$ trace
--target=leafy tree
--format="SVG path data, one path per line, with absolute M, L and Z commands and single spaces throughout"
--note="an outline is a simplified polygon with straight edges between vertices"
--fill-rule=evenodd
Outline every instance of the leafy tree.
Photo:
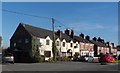
M 36 42 L 38 41 L 36 41 L 36 37 L 33 36 L 32 39 L 32 49 L 30 55 L 33 61 L 36 62 L 44 62 L 45 61 L 45 57 L 39 54 L 39 50 L 38 47 L 42 45 L 38 45 Z

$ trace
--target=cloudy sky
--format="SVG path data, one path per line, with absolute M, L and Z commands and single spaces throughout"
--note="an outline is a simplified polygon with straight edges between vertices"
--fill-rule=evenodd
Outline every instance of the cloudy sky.
M 57 26 L 61 26 L 61 30 L 64 31 L 65 28 L 73 29 L 75 33 L 75 35 L 80 35 L 78 34 L 83 33 L 90 36 L 90 38 L 96 37 L 100 37 L 104 39 L 106 40 L 104 41 L 110 41 L 116 44 L 118 44 L 118 3 L 116 2 L 73 2 L 45 2 L 13 2 L 15 3 L 9 2 L 2 3 L 2 7 L 4 10 L 15 11 L 13 12 L 18 12 L 18 14 L 5 11 L 2 11 L 2 30 L 3 42 L 3 46 L 9 46 L 10 42 L 9 41 L 11 37 L 15 31 L 20 22 L 21 22 L 35 26 L 46 29 L 48 29 L 52 30 L 51 21 L 52 20 L 48 18 L 55 18 L 55 28 L 56 30 L 60 28 Z M 41 16 L 38 18 L 31 16 L 27 16 L 19 13 L 31 14 L 32 15 Z M 47 18 L 43 18 L 46 17 L 48 17 Z

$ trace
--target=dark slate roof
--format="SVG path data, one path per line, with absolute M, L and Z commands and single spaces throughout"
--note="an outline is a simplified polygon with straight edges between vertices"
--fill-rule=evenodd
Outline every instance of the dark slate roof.
M 77 42 L 89 43 L 89 41 L 78 36 L 74 36 L 74 40 L 79 41 Z
M 118 45 L 117 48 L 118 51 L 120 51 L 120 45 Z
M 98 46 L 104 47 L 108 47 L 106 45 L 98 41 L 90 40 L 90 42 Z
M 40 28 L 26 24 L 22 24 L 25 29 L 33 36 L 39 37 L 42 38 L 46 38 L 48 36 L 52 39 L 53 39 L 52 36 L 53 35 L 52 31 Z
M 62 40 L 64 39 L 68 42 L 70 42 L 72 39 L 73 43 L 75 40 L 70 37 L 66 34 L 65 33 L 61 33 L 62 37 L 61 36 Z
M 26 24 L 22 24 L 23 27 L 33 36 L 39 37 L 42 38 L 46 38 L 48 35 L 53 41 L 53 32 L 51 30 L 47 30 L 42 28 L 40 28 Z M 62 39 L 61 40 L 65 39 L 68 43 L 71 39 L 72 40 L 75 41 L 66 34 L 62 33 L 61 32 L 62 36 Z M 60 38 L 56 35 L 55 36 L 56 38 Z M 56 33 L 56 32 L 55 31 L 55 33 Z

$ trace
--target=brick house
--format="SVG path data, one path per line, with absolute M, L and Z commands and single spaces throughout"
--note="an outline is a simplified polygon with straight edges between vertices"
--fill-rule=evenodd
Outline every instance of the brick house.
M 98 57 L 100 53 L 105 53 L 103 54 L 109 53 L 109 47 L 107 46 L 106 45 L 103 41 L 98 41 L 96 37 L 95 37 L 91 40 L 89 41 L 94 44 L 94 56 L 97 57 Z
M 94 52 L 93 48 L 94 44 L 91 43 L 87 40 L 83 38 L 85 37 L 81 36 L 74 36 L 74 39 L 79 42 L 79 46 L 80 50 L 79 48 L 80 52 L 80 56 L 89 55 L 90 56 L 94 56 Z

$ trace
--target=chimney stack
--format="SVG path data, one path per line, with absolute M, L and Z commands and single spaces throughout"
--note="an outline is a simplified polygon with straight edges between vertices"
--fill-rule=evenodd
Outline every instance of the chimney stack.
M 97 38 L 95 37 L 92 39 L 95 41 L 97 41 Z
M 110 46 L 110 42 L 107 42 L 107 45 Z
M 72 29 L 71 32 L 70 37 L 73 38 L 74 38 L 74 31 Z
M 82 33 L 81 32 L 80 37 L 84 39 L 84 34 Z
M 65 31 L 65 35 L 66 33 L 69 37 L 70 35 L 70 31 L 71 30 L 67 29 Z
M 58 31 L 56 32 L 57 36 L 61 37 L 60 36 L 60 30 L 56 30 Z
M 72 30 L 66 29 L 65 31 L 65 35 L 66 34 L 72 38 L 74 37 L 74 31 Z
M 114 47 L 114 43 L 110 43 L 112 44 L 112 47 Z
M 86 40 L 90 40 L 90 36 L 87 35 L 85 38 Z

